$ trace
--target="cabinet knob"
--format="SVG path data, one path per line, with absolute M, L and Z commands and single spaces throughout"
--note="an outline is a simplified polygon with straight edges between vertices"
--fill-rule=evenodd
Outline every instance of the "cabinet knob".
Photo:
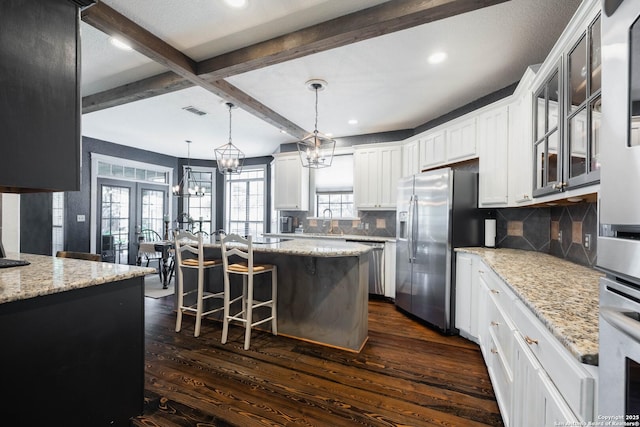
M 499 322 L 493 321 L 490 322 L 491 326 L 499 326 Z
M 495 294 L 499 294 L 500 293 L 499 290 L 493 289 L 491 289 L 491 293 Z
M 537 339 L 533 339 L 528 336 L 525 336 L 525 340 L 527 344 L 531 345 L 534 344 L 538 345 L 538 341 Z
M 498 353 L 497 349 L 493 348 L 492 347 L 490 351 L 492 351 L 490 352 L 497 355 Z

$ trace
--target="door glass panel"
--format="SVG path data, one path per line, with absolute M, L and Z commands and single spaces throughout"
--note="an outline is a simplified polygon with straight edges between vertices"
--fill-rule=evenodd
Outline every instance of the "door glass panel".
M 163 223 L 164 219 L 164 191 L 146 189 L 142 189 L 141 214 L 141 226 L 142 230 L 149 229 L 153 230 L 161 236 L 164 236 L 164 227 Z
M 558 181 L 558 162 L 559 158 L 558 147 L 558 131 L 555 131 L 549 135 L 548 140 L 548 158 L 547 179 L 546 184 Z
M 586 55 L 587 51 L 586 46 L 586 38 L 584 35 L 569 56 L 569 94 L 568 103 L 570 112 L 574 111 L 585 101 L 587 93 L 586 90 L 588 73 Z
M 545 155 L 545 144 L 544 140 L 536 145 L 536 188 L 541 188 L 545 186 L 544 179 L 546 162 Z
M 548 112 L 547 110 L 548 118 L 548 126 L 546 130 L 548 131 L 552 130 L 558 126 L 558 116 L 559 110 L 558 106 L 559 92 L 559 76 L 558 72 L 555 72 L 548 84 Z
M 597 98 L 593 103 L 591 107 L 591 138 L 590 161 L 590 171 L 592 171 L 600 169 L 600 138 L 601 116 L 602 107 L 601 98 Z
M 569 141 L 570 163 L 569 165 L 570 177 L 575 177 L 584 174 L 586 170 L 587 144 L 587 125 L 586 108 L 584 108 L 569 120 Z
M 599 16 L 598 18 L 594 23 L 591 28 L 590 60 L 591 64 L 591 78 L 590 93 L 592 94 L 598 91 L 601 87 L 601 26 L 600 24 L 601 20 Z
M 535 104 L 536 112 L 536 123 L 537 121 L 536 130 L 536 134 L 535 139 L 539 139 L 545 135 L 546 131 L 545 122 L 546 124 L 546 115 L 545 88 L 543 87 L 539 93 L 536 99 L 536 106 Z
M 128 260 L 130 208 L 130 188 L 103 185 L 101 197 L 101 218 L 102 250 L 109 258 L 113 257 L 112 261 L 116 263 L 128 264 Z

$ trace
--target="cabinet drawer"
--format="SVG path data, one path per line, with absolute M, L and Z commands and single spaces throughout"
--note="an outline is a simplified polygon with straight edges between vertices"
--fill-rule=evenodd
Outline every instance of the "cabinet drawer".
M 506 426 L 510 426 L 512 392 L 513 384 L 513 378 L 511 370 L 507 365 L 504 355 L 504 351 L 497 342 L 496 336 L 493 330 L 488 334 L 488 349 L 485 360 L 503 420 Z
M 524 340 L 529 348 L 538 360 L 549 377 L 569 406 L 581 420 L 589 421 L 593 419 L 593 408 L 589 402 L 593 402 L 594 396 L 594 380 L 575 358 L 571 355 L 545 327 L 537 317 L 522 302 L 517 301 L 514 307 L 514 323 L 518 331 L 518 339 Z
M 501 309 L 507 318 L 512 318 L 513 305 L 515 297 L 515 295 L 508 285 L 494 273 L 492 269 L 488 268 L 485 264 L 482 264 L 479 271 L 480 280 L 484 281 L 490 293 L 492 298 L 500 309 Z
M 514 328 L 511 320 L 505 317 L 504 313 L 495 302 L 494 294 L 491 294 L 490 299 L 491 302 L 487 318 L 489 331 L 494 343 L 498 348 L 503 364 L 510 374 L 512 373 L 513 363 L 514 337 Z

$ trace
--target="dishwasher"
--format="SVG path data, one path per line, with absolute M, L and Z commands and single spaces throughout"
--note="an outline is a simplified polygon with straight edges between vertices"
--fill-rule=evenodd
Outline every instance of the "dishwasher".
M 372 248 L 369 254 L 369 294 L 384 296 L 385 292 L 384 285 L 384 243 L 349 239 L 346 241 L 362 244 Z

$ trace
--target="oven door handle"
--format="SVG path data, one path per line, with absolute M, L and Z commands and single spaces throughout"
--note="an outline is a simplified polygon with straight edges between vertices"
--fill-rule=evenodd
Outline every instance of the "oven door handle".
M 632 338 L 638 342 L 640 342 L 640 322 L 624 314 L 630 312 L 627 310 L 621 310 L 609 307 L 600 307 L 600 314 L 604 320 L 614 327 Z M 637 316 L 639 314 L 633 313 Z

